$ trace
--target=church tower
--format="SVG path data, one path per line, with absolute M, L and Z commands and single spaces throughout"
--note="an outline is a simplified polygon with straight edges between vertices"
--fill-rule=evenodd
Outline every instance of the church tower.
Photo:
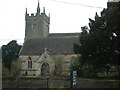
M 39 2 L 38 0 L 37 11 L 35 15 L 34 14 L 33 12 L 30 16 L 27 12 L 27 8 L 26 7 L 25 20 L 25 25 L 26 23 L 25 28 L 25 40 L 28 39 L 43 38 L 47 37 L 49 33 L 49 27 L 50 21 L 50 17 L 47 16 L 45 12 L 45 8 L 44 6 L 43 11 L 44 12 L 40 13 L 40 7 Z

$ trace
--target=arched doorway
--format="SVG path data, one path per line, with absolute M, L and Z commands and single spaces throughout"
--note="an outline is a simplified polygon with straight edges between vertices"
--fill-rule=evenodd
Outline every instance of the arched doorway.
M 46 62 L 44 62 L 41 66 L 41 75 L 45 75 L 44 76 L 49 74 L 50 72 L 50 67 L 48 63 Z

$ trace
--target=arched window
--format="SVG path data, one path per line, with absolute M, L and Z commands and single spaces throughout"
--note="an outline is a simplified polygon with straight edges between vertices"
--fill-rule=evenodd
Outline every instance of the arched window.
M 29 57 L 28 64 L 28 68 L 32 68 L 32 62 L 31 57 Z

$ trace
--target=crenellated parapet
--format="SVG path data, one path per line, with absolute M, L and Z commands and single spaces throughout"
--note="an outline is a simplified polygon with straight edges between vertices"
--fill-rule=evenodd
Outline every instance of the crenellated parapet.
M 39 16 L 36 12 L 36 14 L 32 13 L 30 14 L 26 13 L 25 19 L 28 20 L 37 20 L 35 19 L 40 20 L 38 19 L 43 20 L 44 20 L 49 23 L 50 23 L 50 16 L 46 15 L 45 10 L 45 8 L 42 13 L 41 12 Z

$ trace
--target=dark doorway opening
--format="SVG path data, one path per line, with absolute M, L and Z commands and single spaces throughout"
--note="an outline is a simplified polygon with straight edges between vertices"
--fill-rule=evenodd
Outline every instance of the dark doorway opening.
M 45 76 L 48 75 L 49 75 L 50 71 L 50 67 L 48 63 L 46 62 L 44 62 L 41 66 L 41 75 Z

